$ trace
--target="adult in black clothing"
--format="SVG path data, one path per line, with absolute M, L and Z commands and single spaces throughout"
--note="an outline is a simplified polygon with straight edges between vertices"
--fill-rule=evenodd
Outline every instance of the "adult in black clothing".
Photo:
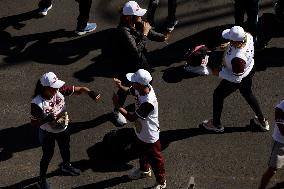
M 149 70 L 150 67 L 147 61 L 146 55 L 147 51 L 145 47 L 146 43 L 148 39 L 161 42 L 166 41 L 169 35 L 158 33 L 152 30 L 150 24 L 147 22 L 142 21 L 142 17 L 148 10 L 140 8 L 136 1 L 128 1 L 124 6 L 121 11 L 120 23 L 119 24 L 116 31 L 114 46 L 113 50 L 115 54 L 115 60 L 119 66 L 118 71 L 116 77 L 121 80 L 124 86 L 129 86 L 129 82 L 126 78 L 126 73 L 133 73 L 140 69 Z M 126 120 L 118 111 L 114 111 L 114 115 L 118 124 L 122 125 L 126 124 Z M 118 89 L 119 102 L 122 107 L 127 97 L 124 91 Z
M 247 29 L 245 30 L 252 34 L 255 43 L 257 41 L 258 23 L 259 0 L 235 0 L 234 8 L 235 12 L 234 14 L 235 20 L 235 25 L 240 26 Z M 245 12 L 247 15 L 247 27 L 244 27 L 244 18 Z
M 77 19 L 77 27 L 75 32 L 79 35 L 83 35 L 89 32 L 91 32 L 95 30 L 97 26 L 96 23 L 88 23 L 90 10 L 92 2 L 92 0 L 77 0 L 75 1 L 79 3 L 79 15 Z M 38 13 L 43 16 L 46 16 L 48 11 L 52 8 L 52 0 L 40 0 L 39 4 L 37 5 L 39 6 Z

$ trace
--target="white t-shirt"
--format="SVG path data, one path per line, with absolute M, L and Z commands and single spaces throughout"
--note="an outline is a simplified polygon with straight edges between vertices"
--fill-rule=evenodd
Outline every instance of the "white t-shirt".
M 152 86 L 149 85 L 150 89 L 149 93 L 143 96 L 140 95 L 138 91 L 135 90 L 134 96 L 135 95 L 136 96 L 135 111 L 136 114 L 139 118 L 134 122 L 135 124 L 135 131 L 138 138 L 142 141 L 146 143 L 155 143 L 159 138 L 159 132 L 160 132 L 158 116 L 158 102 L 154 91 L 152 87 Z
M 220 77 L 234 83 L 240 83 L 244 77 L 245 77 L 249 74 L 252 69 L 254 65 L 254 44 L 252 35 L 248 33 L 246 33 L 247 40 L 245 46 L 241 48 L 236 48 L 230 44 L 227 48 L 225 52 L 224 65 L 219 73 L 219 77 Z M 241 60 L 245 63 L 243 63 L 232 65 L 235 62 L 231 60 L 235 59 L 233 58 L 237 58 Z
M 284 127 L 284 100 L 282 100 L 275 108 L 275 124 L 274 131 L 272 136 L 274 140 L 283 144 L 284 144 L 284 136 L 280 133 L 279 128 L 280 127 Z
M 66 108 L 64 95 L 66 96 L 70 96 L 73 94 L 74 90 L 74 86 L 64 86 L 50 99 L 45 99 L 40 95 L 38 95 L 34 98 L 33 98 L 31 103 L 37 105 L 41 110 L 41 112 L 38 111 L 34 109 L 31 110 L 31 119 L 35 120 L 44 118 L 45 117 L 52 113 L 57 116 L 60 113 L 65 112 Z M 42 124 L 40 127 L 41 129 L 52 133 L 58 133 L 63 131 L 67 129 L 67 127 L 62 128 L 56 127 L 54 122 L 49 122 Z

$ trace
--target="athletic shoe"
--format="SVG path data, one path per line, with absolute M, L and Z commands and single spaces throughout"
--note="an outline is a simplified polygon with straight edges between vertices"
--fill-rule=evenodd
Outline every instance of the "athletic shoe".
M 218 126 L 214 126 L 213 123 L 213 119 L 207 119 L 209 120 L 204 120 L 201 125 L 206 129 L 212 131 L 217 132 L 215 133 L 220 133 L 224 132 L 224 127 L 220 125 Z
M 166 187 L 166 179 L 163 184 L 157 183 L 150 189 L 165 189 Z
M 51 189 L 51 188 L 47 182 L 46 179 L 41 179 L 37 184 L 37 186 L 41 189 Z
M 265 132 L 268 131 L 269 131 L 269 127 L 270 127 L 267 119 L 265 118 L 263 118 L 265 119 L 260 121 L 256 115 L 254 118 L 254 120 L 255 124 L 259 125 L 261 130 Z
M 46 16 L 48 12 L 52 7 L 52 5 L 48 6 L 50 7 L 44 8 L 39 8 L 38 13 L 39 15 Z
M 80 30 L 76 30 L 76 32 L 75 30 L 76 34 L 80 35 L 80 36 L 93 31 L 96 29 L 97 25 L 96 23 L 87 23 L 87 25 L 84 29 Z
M 127 123 L 127 121 L 125 117 L 118 111 L 114 111 L 113 114 L 116 121 L 118 125 L 123 126 Z
M 175 27 L 178 23 L 178 20 L 173 21 L 175 22 L 169 22 L 167 26 L 167 30 L 168 32 L 172 32 L 175 28 Z
M 142 178 L 151 177 L 151 170 L 150 168 L 147 172 L 141 171 L 139 168 L 137 169 L 132 170 L 128 176 L 130 179 L 135 180 Z
M 80 175 L 80 170 L 75 168 L 69 163 L 61 166 L 61 170 L 62 172 L 73 176 L 77 176 Z

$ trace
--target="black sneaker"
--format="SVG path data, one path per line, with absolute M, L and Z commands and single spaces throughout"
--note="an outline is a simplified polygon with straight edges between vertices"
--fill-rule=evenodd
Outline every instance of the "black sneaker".
M 62 172 L 73 176 L 77 176 L 80 175 L 80 170 L 75 168 L 69 163 L 67 164 L 65 164 L 61 166 L 61 170 Z
M 37 184 L 40 189 L 51 189 L 51 188 L 46 180 L 47 179 L 41 179 Z

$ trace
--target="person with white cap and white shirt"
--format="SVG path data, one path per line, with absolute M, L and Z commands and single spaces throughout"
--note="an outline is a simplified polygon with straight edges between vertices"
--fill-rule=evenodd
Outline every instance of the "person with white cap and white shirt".
M 215 90 L 213 96 L 213 119 L 204 120 L 201 125 L 206 129 L 216 132 L 223 132 L 224 128 L 221 124 L 220 120 L 223 107 L 223 102 L 225 98 L 238 89 L 242 95 L 255 113 L 256 115 L 253 121 L 258 125 L 259 125 L 262 131 L 269 131 L 269 125 L 267 119 L 263 115 L 258 102 L 255 96 L 253 95 L 251 87 L 252 87 L 252 79 L 255 73 L 254 66 L 254 44 L 252 35 L 244 31 L 242 27 L 238 26 L 234 26 L 230 29 L 227 29 L 222 32 L 222 37 L 229 40 L 225 52 L 223 67 L 219 70 L 220 69 L 212 69 L 212 74 L 220 77 L 222 80 L 218 86 Z
M 150 24 L 147 22 L 142 21 L 142 16 L 148 11 L 140 7 L 137 2 L 133 1 L 127 1 L 121 10 L 120 23 L 116 30 L 115 43 L 113 43 L 114 48 L 113 52 L 115 53 L 114 58 L 117 63 L 118 67 L 117 75 L 115 77 L 120 79 L 124 85 L 129 85 L 129 83 L 124 74 L 131 72 L 135 72 L 139 69 L 151 70 L 146 57 L 147 50 L 145 46 L 148 39 L 155 41 L 162 42 L 168 39 L 168 35 L 159 33 L 152 30 Z M 126 120 L 119 112 L 115 110 L 114 112 L 114 116 L 118 124 L 122 126 L 126 124 Z M 119 90 L 118 93 L 121 105 L 123 105 L 126 99 L 125 93 L 121 90 Z
M 137 148 L 139 151 L 139 161 L 140 167 L 132 171 L 129 175 L 129 179 L 137 179 L 147 177 L 151 177 L 151 167 L 156 177 L 156 184 L 151 188 L 156 189 L 162 189 L 166 188 L 165 171 L 164 164 L 164 160 L 161 153 L 161 146 L 159 138 L 160 129 L 158 117 L 158 103 L 156 95 L 153 88 L 150 83 L 152 79 L 151 74 L 147 71 L 143 69 L 140 69 L 134 73 L 129 73 L 126 75 L 127 79 L 131 82 L 131 86 L 127 87 L 122 85 L 119 79 L 114 78 L 114 82 L 119 89 L 123 90 L 136 97 L 135 109 L 135 113 L 131 113 L 129 112 L 119 104 L 119 98 L 115 93 L 113 96 L 113 103 L 116 109 L 124 116 L 130 121 L 135 123 L 135 130 L 137 137 Z
M 75 176 L 80 174 L 80 171 L 72 166 L 70 163 L 70 136 L 68 130 L 68 124 L 69 120 L 68 115 L 66 111 L 65 96 L 87 94 L 93 99 L 97 101 L 100 97 L 99 93 L 93 91 L 86 87 L 71 86 L 65 85 L 64 81 L 58 79 L 56 75 L 52 71 L 47 73 L 43 74 L 36 84 L 36 86 L 31 104 L 31 125 L 39 128 L 39 140 L 42 146 L 43 154 L 40 163 L 40 179 L 38 184 L 41 189 L 49 189 L 50 187 L 46 180 L 46 174 L 50 160 L 51 160 L 54 152 L 55 141 L 57 141 L 63 161 L 61 168 L 62 172 Z
M 265 189 L 268 184 L 270 180 L 276 173 L 276 172 L 284 166 L 284 100 L 282 100 L 276 105 L 275 110 L 275 124 L 273 133 L 272 138 L 273 136 L 273 143 L 268 164 L 268 167 L 264 174 L 263 174 L 260 185 L 258 189 Z M 278 188 L 282 188 L 284 187 L 280 187 Z M 274 187 L 277 188 L 279 187 Z

